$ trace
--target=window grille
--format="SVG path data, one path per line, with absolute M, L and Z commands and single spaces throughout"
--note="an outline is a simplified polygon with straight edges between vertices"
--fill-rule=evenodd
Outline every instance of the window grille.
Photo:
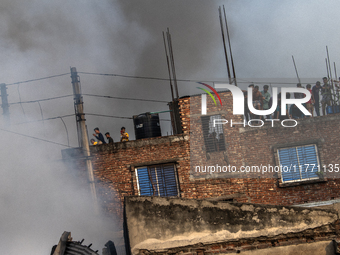
M 135 169 L 137 180 L 138 194 L 142 196 L 160 196 L 164 197 L 175 196 L 179 196 L 179 190 L 176 169 L 175 164 L 164 164 L 160 165 L 157 165 L 140 167 Z
M 210 116 L 203 116 L 201 117 L 202 123 L 202 127 L 204 139 L 206 150 L 206 152 L 224 151 L 226 150 L 224 133 L 223 132 L 223 124 L 216 124 L 219 122 L 217 122 L 214 127 L 214 120 L 221 119 L 221 115 L 214 115 Z
M 283 170 L 281 174 L 282 182 L 301 181 L 303 180 L 316 179 L 320 177 L 316 174 L 319 170 L 319 161 L 318 156 L 317 149 L 316 145 L 308 145 L 304 146 L 300 146 L 287 148 L 278 149 L 279 163 Z

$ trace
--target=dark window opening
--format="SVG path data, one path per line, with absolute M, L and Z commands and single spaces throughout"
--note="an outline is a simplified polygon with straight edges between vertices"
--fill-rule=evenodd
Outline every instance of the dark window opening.
M 206 149 L 206 152 L 224 151 L 226 150 L 224 133 L 223 132 L 223 124 L 218 124 L 218 122 L 216 122 L 214 126 L 214 120 L 216 120 L 221 119 L 221 115 L 214 115 L 210 116 L 203 116 L 201 117 L 204 140 Z

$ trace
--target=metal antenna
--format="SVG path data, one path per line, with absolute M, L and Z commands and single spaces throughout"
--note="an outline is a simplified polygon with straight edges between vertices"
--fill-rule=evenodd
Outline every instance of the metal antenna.
M 328 65 L 327 58 L 325 58 L 326 67 L 327 71 L 327 76 L 329 79 L 329 70 Z
M 328 46 L 326 46 L 327 58 L 328 67 L 329 71 L 329 76 L 330 74 L 329 78 L 332 79 L 332 75 L 330 63 L 329 54 L 328 50 Z
M 329 73 L 330 76 L 327 78 L 330 80 L 331 88 L 333 92 L 332 94 L 333 94 L 332 102 L 334 105 L 335 99 L 335 95 L 333 82 L 332 77 L 332 75 L 330 61 L 328 49 L 328 46 L 326 46 L 327 58 Z
M 223 21 L 222 20 L 222 16 L 221 7 L 218 8 L 219 13 L 219 17 L 220 21 L 221 31 L 223 43 L 224 50 L 226 62 L 228 75 L 229 81 L 230 84 L 231 82 L 231 75 L 230 71 L 229 62 L 226 46 L 224 31 Z
M 175 67 L 175 64 L 174 59 L 172 46 L 171 35 L 169 31 L 169 28 L 167 28 L 167 32 L 168 44 L 170 56 L 170 60 L 172 68 L 173 77 L 175 89 L 176 95 L 176 99 L 180 98 L 179 97 L 177 82 Z
M 292 54 L 292 58 L 294 66 L 298 80 L 298 81 L 301 85 L 301 81 L 299 77 L 297 69 L 293 55 Z
M 223 4 L 224 17 L 225 19 L 226 28 L 227 36 L 229 47 L 231 61 L 233 74 L 234 79 L 235 83 L 235 86 L 237 86 L 237 82 L 236 77 L 234 63 L 232 53 L 230 39 L 228 27 L 226 15 L 225 8 Z
M 171 73 L 169 59 L 168 52 L 165 39 L 165 35 L 163 31 L 162 33 L 163 35 L 163 39 L 165 51 L 167 63 L 169 77 L 170 85 L 171 93 L 172 97 L 172 101 L 174 101 L 174 97 L 173 86 L 172 82 Z
M 336 81 L 338 78 L 336 68 L 336 63 L 334 61 L 334 65 L 335 77 Z
M 338 103 L 339 99 L 339 93 L 340 81 L 338 79 L 336 68 L 336 64 L 334 61 L 334 69 L 335 75 L 335 79 L 337 82 L 337 86 L 336 84 L 337 88 L 336 94 L 337 100 Z

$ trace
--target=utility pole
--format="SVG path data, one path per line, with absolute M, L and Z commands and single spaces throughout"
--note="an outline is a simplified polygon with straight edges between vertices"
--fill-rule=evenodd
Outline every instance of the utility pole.
M 89 145 L 85 120 L 85 116 L 83 108 L 83 98 L 81 92 L 79 76 L 78 77 L 77 71 L 75 67 L 71 67 L 71 74 L 72 82 L 74 97 L 74 102 L 75 112 L 77 124 L 78 139 L 79 145 L 85 157 L 86 163 L 86 168 L 88 175 L 88 180 L 90 184 L 90 187 L 95 206 L 96 212 L 98 208 L 97 205 L 97 198 L 92 165 L 91 156 Z
M 9 127 L 10 125 L 10 120 L 9 107 L 7 95 L 7 88 L 6 84 L 2 83 L 3 84 L 0 84 L 1 97 L 2 103 L 3 112 L 4 120 L 4 126 Z
M 298 81 L 298 83 L 300 83 L 301 85 L 301 81 L 299 77 L 297 68 L 295 62 L 293 55 L 292 54 L 292 58 L 293 62 L 297 77 Z

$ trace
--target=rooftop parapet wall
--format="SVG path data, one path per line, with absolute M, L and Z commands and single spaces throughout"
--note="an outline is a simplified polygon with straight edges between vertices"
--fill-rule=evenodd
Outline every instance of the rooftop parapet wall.
M 141 250 L 145 250 L 158 252 L 179 247 L 197 246 L 200 243 L 205 245 L 217 243 L 237 241 L 241 239 L 272 238 L 279 236 L 289 235 L 291 237 L 303 232 L 321 228 L 326 232 L 334 235 L 336 232 L 335 225 L 337 224 L 338 216 L 337 212 L 333 210 L 327 210 L 311 209 L 292 207 L 234 203 L 206 201 L 207 200 L 192 200 L 176 198 L 146 197 L 125 197 L 125 203 L 126 219 L 131 249 L 133 254 L 137 254 Z
M 110 153 L 115 151 L 117 152 L 121 150 L 128 149 L 134 149 L 146 147 L 151 146 L 156 146 L 164 144 L 169 144 L 179 142 L 188 141 L 190 136 L 184 135 L 173 135 L 169 136 L 150 138 L 137 140 L 133 140 L 126 142 L 116 142 L 111 145 L 107 144 L 106 145 L 102 145 L 90 146 L 91 153 L 103 153 L 107 152 Z M 63 159 L 78 157 L 82 156 L 82 148 L 71 148 L 62 150 Z

